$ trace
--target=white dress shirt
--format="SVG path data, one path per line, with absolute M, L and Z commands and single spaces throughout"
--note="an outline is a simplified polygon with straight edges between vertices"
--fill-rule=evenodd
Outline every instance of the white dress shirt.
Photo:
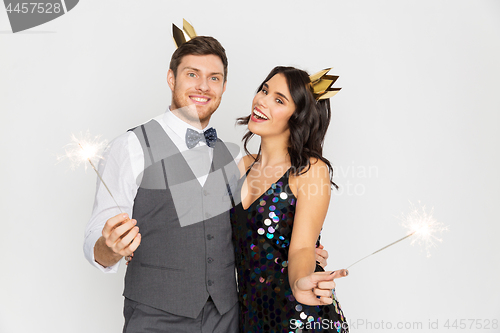
M 102 229 L 108 219 L 121 213 L 127 213 L 131 218 L 135 198 L 141 181 L 137 179 L 144 169 L 144 159 L 143 150 L 139 141 L 135 134 L 130 131 L 118 137 L 108 145 L 98 166 L 98 170 L 122 211 L 117 207 L 113 199 L 98 178 L 97 181 L 95 199 L 92 214 L 85 231 L 84 252 L 86 259 L 97 268 L 104 272 L 117 272 L 120 262 L 110 267 L 103 267 L 94 260 L 94 246 L 96 242 L 102 235 Z M 185 158 L 199 182 L 203 186 L 207 178 L 213 154 L 213 149 L 208 147 L 205 141 L 200 141 L 196 147 L 206 147 L 208 152 L 203 163 L 200 163 L 200 154 L 191 155 L 185 141 L 185 135 L 188 128 L 201 132 L 200 130 L 184 122 L 168 110 L 166 113 L 153 119 L 158 122 Z M 238 163 L 241 156 L 241 151 L 236 160 Z

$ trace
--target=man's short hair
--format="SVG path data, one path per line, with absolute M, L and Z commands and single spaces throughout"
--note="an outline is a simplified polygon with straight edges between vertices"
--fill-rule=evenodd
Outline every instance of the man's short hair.
M 218 56 L 221 60 L 223 64 L 224 70 L 224 83 L 227 79 L 227 69 L 228 63 L 226 55 L 225 50 L 219 42 L 215 38 L 208 36 L 197 36 L 178 47 L 171 57 L 170 68 L 173 71 L 175 78 L 177 74 L 177 69 L 182 60 L 183 57 L 187 55 L 210 55 L 212 54 Z

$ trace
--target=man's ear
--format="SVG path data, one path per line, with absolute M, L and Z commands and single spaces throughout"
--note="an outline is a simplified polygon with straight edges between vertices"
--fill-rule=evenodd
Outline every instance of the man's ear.
M 172 92 L 173 90 L 174 92 L 175 82 L 175 76 L 173 71 L 171 70 L 173 69 L 169 69 L 167 73 L 167 82 Z

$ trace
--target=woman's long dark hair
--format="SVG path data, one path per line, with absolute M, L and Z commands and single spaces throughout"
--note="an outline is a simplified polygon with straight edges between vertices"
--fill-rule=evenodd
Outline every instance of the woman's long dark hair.
M 290 136 L 288 150 L 291 162 L 293 175 L 300 175 L 306 173 L 311 167 L 310 159 L 315 158 L 324 162 L 327 166 L 329 171 L 331 184 L 338 189 L 338 187 L 333 181 L 333 169 L 330 162 L 322 155 L 324 138 L 330 122 L 331 117 L 330 100 L 326 99 L 318 101 L 314 98 L 310 79 L 308 73 L 302 70 L 292 67 L 287 67 L 279 66 L 274 68 L 260 85 L 257 91 L 261 90 L 264 84 L 270 80 L 275 74 L 282 74 L 285 76 L 291 96 L 295 104 L 296 108 L 288 122 Z M 243 137 L 244 149 L 247 154 L 251 155 L 247 148 L 248 141 L 255 135 L 249 129 Z M 247 125 L 251 116 L 237 118 L 237 125 Z M 258 161 L 260 157 L 260 148 L 254 163 Z

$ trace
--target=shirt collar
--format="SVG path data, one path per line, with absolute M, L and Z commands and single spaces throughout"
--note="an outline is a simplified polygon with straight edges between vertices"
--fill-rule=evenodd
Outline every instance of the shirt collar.
M 171 112 L 170 106 L 163 116 L 163 121 L 164 121 L 166 126 L 167 126 L 177 135 L 182 138 L 184 138 L 186 134 L 187 129 L 189 128 L 197 132 L 201 133 L 205 131 L 206 129 L 210 128 L 210 122 L 206 127 L 201 130 L 187 123 L 181 119 Z

